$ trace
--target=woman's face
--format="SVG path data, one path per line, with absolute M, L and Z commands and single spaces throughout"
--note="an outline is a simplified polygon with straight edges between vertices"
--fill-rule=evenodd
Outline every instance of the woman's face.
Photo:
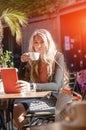
M 37 36 L 36 34 L 33 38 L 33 49 L 35 52 L 39 52 L 40 54 L 44 54 L 44 52 L 46 49 L 46 47 L 43 40 L 41 36 L 37 34 Z

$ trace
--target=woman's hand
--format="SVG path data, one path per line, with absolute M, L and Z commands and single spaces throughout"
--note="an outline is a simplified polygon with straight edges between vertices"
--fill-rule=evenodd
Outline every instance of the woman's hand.
M 30 83 L 27 82 L 22 80 L 18 80 L 17 83 L 17 88 L 18 88 L 20 92 L 29 92 L 30 90 Z
M 29 53 L 25 53 L 21 55 L 21 62 L 28 62 L 30 59 Z

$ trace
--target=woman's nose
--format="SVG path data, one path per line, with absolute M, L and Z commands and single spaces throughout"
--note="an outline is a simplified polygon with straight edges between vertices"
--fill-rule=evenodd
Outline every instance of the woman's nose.
M 39 44 L 38 42 L 38 48 L 42 47 L 41 46 L 40 42 Z

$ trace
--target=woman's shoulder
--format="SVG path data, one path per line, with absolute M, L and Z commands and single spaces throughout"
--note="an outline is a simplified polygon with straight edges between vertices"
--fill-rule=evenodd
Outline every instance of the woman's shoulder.
M 62 53 L 63 52 L 56 52 L 55 60 L 56 58 L 56 60 L 62 57 L 63 58 L 64 57 Z
M 62 55 L 63 55 L 63 53 L 59 51 L 57 51 L 56 54 L 57 56 Z

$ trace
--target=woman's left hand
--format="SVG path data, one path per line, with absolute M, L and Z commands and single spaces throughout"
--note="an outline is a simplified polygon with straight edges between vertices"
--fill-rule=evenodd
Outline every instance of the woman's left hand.
M 20 91 L 21 92 L 26 92 L 30 91 L 30 83 L 22 80 L 18 80 L 17 83 L 17 87 Z

